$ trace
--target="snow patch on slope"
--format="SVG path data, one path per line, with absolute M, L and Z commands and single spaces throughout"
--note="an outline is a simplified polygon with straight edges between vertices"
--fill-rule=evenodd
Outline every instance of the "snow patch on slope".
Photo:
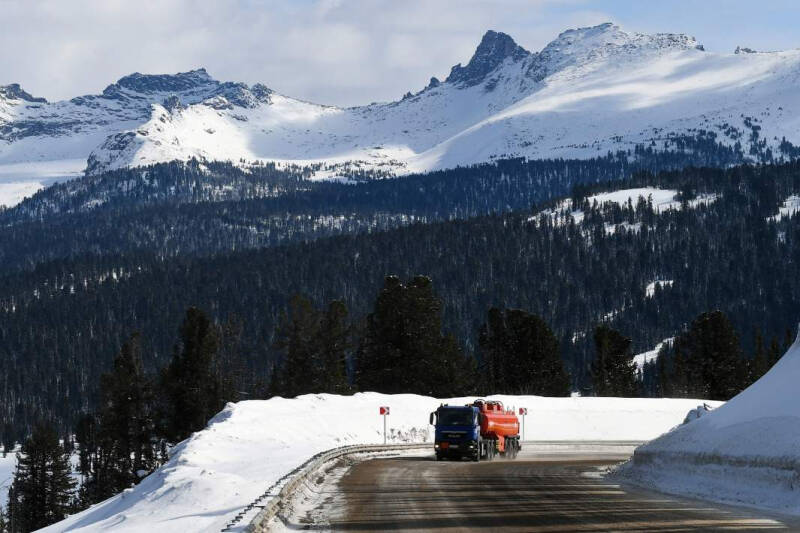
M 657 214 L 672 209 L 682 209 L 682 202 L 676 199 L 679 191 L 670 189 L 661 189 L 654 187 L 635 188 L 623 189 L 597 194 L 587 197 L 587 201 L 590 206 L 596 205 L 602 207 L 607 204 L 615 204 L 621 207 L 625 207 L 630 203 L 634 209 L 640 200 L 652 203 L 653 209 Z M 528 221 L 535 221 L 542 215 L 548 216 L 556 223 L 565 223 L 570 216 L 576 224 L 583 221 L 585 214 L 582 210 L 573 205 L 573 199 L 564 199 L 555 208 L 545 210 L 529 218 Z M 698 195 L 687 202 L 687 206 L 692 208 L 713 203 L 719 196 L 715 193 Z M 611 224 L 606 224 L 606 233 L 614 234 L 618 226 L 631 231 L 639 231 L 640 224 L 623 223 L 615 226 Z
M 616 475 L 633 482 L 670 492 L 716 500 L 774 509 L 800 515 L 800 404 L 797 400 L 797 384 L 800 377 L 800 335 L 780 361 L 758 381 L 721 407 L 637 449 L 633 460 Z
M 649 298 L 653 297 L 655 295 L 656 287 L 662 290 L 673 286 L 674 280 L 656 280 L 649 283 L 645 288 L 645 296 Z
M 794 195 L 790 195 L 783 203 L 779 209 L 779 213 L 766 219 L 770 221 L 779 221 L 785 218 L 789 218 L 795 215 L 800 209 L 800 196 Z
M 74 178 L 83 174 L 83 170 L 85 166 L 85 159 L 51 162 L 0 164 L 0 206 L 12 207 L 38 191 L 56 182 Z
M 0 207 L 12 207 L 26 198 L 31 196 L 44 187 L 42 183 L 38 181 L 32 181 L 26 182 L 16 182 L 4 183 L 0 182 Z
M 295 399 L 274 398 L 266 401 L 247 401 L 229 405 L 211 421 L 206 429 L 195 434 L 177 447 L 168 463 L 132 489 L 41 531 L 56 533 L 67 530 L 82 533 L 92 531 L 138 532 L 143 530 L 164 532 L 219 531 L 228 521 L 276 480 L 319 451 L 348 444 L 382 443 L 382 420 L 378 413 L 379 406 L 386 405 L 392 407 L 388 422 L 391 442 L 423 442 L 432 440 L 433 429 L 428 423 L 428 416 L 443 400 L 423 396 L 361 393 L 347 397 L 323 394 L 302 396 Z M 655 437 L 681 421 L 687 412 L 698 404 L 697 400 L 626 399 L 616 398 L 547 398 L 531 396 L 493 396 L 509 406 L 529 408 L 525 431 L 528 440 L 646 440 Z M 456 405 L 471 402 L 475 398 L 457 398 L 443 401 Z
M 634 355 L 633 360 L 634 363 L 640 371 L 644 371 L 644 365 L 651 362 L 655 362 L 658 358 L 661 350 L 665 345 L 671 347 L 674 337 L 671 337 L 660 342 L 651 350 L 638 354 Z

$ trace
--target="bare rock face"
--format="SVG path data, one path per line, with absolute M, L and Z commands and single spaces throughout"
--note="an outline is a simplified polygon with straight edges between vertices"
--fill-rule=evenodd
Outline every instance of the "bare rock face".
M 4 86 L 0 86 L 0 97 L 9 100 L 20 100 L 33 103 L 48 103 L 45 98 L 34 97 L 22 89 L 20 85 L 16 83 Z
M 529 52 L 520 46 L 507 34 L 490 30 L 486 32 L 474 54 L 466 66 L 457 65 L 452 68 L 446 82 L 468 87 L 476 85 L 484 81 L 486 77 L 505 61 L 509 58 L 515 61 L 521 60 L 529 56 Z

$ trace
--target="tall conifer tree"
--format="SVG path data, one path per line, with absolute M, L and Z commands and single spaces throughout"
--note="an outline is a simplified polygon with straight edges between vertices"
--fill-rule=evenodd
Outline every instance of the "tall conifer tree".
M 609 396 L 630 397 L 637 396 L 640 391 L 637 379 L 636 368 L 631 350 L 631 339 L 624 336 L 619 332 L 605 325 L 596 326 L 594 334 L 595 352 L 595 360 L 592 366 L 592 371 L 595 393 L 599 396 Z
M 442 301 L 434 294 L 432 280 L 423 276 L 416 276 L 406 285 L 393 275 L 385 279 L 384 286 L 377 298 L 373 312 L 368 315 L 356 357 L 356 379 L 359 390 L 389 393 L 413 393 L 438 396 L 448 396 L 462 393 L 474 378 L 474 361 L 463 355 L 453 337 L 442 333 Z
M 187 309 L 185 318 L 180 330 L 180 343 L 174 347 L 172 360 L 162 375 L 162 387 L 165 397 L 164 432 L 169 439 L 175 442 L 185 439 L 193 432 L 204 428 L 209 419 L 224 406 L 224 399 L 221 394 L 221 387 L 214 373 L 214 361 L 217 355 L 218 345 L 217 329 L 205 313 L 194 307 Z
M 489 393 L 522 394 L 533 394 L 551 396 L 567 396 L 570 392 L 570 383 L 562 361 L 557 338 L 545 321 L 538 316 L 521 310 L 503 310 L 496 308 L 491 308 L 488 313 L 486 322 L 482 327 L 479 334 L 479 343 L 483 357 L 485 373 L 484 385 Z
M 13 524 L 14 532 L 27 532 L 42 528 L 64 519 L 72 511 L 75 483 L 72 478 L 69 456 L 60 443 L 57 432 L 49 425 L 39 424 L 23 445 L 17 456 L 17 465 L 13 482 L 13 502 L 10 508 L 9 521 Z

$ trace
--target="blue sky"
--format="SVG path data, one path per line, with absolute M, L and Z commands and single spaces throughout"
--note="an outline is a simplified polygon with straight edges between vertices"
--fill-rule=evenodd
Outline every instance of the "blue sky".
M 262 83 L 285 94 L 321 103 L 352 105 L 399 98 L 405 91 L 421 89 L 431 76 L 445 77 L 453 64 L 467 61 L 486 29 L 504 31 L 529 50 L 537 51 L 564 29 L 613 21 L 629 31 L 688 33 L 713 52 L 730 53 L 738 44 L 765 51 L 800 47 L 800 1 L 779 0 L 660 0 L 245 0 L 0 0 L 4 23 L 0 38 L 0 84 L 18 82 L 31 93 L 56 100 L 101 91 L 106 85 L 131 72 L 168 73 L 205 67 L 216 79 Z

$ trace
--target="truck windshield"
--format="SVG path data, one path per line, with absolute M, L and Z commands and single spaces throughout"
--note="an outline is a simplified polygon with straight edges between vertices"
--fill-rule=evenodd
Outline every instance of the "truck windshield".
M 472 410 L 464 409 L 446 409 L 438 411 L 438 425 L 448 426 L 467 425 L 473 425 L 473 414 Z

